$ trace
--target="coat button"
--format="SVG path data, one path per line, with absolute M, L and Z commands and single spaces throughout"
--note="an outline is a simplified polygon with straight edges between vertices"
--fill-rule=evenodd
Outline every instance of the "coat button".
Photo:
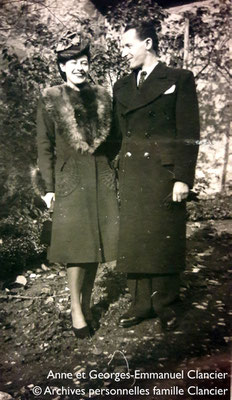
M 132 153 L 131 152 L 127 152 L 125 155 L 125 157 L 131 157 L 132 155 Z
M 148 132 L 145 132 L 145 136 L 146 138 L 150 138 L 151 136 L 152 135 Z
M 129 129 L 126 134 L 127 137 L 131 137 L 131 131 Z
M 145 152 L 144 155 L 145 158 L 149 159 L 150 157 L 150 153 L 149 152 Z
M 157 114 L 153 111 L 151 110 L 150 109 L 149 114 L 151 117 L 155 117 L 156 115 Z

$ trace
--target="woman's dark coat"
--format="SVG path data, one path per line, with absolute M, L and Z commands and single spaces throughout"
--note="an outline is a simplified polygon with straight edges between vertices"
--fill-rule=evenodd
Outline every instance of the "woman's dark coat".
M 198 106 L 193 75 L 190 71 L 169 68 L 160 63 L 147 78 L 141 88 L 137 89 L 135 72 L 123 78 L 116 83 L 114 89 L 114 126 L 111 139 L 115 148 L 121 141 L 121 149 L 119 155 L 119 189 L 121 203 L 118 260 L 118 270 L 130 273 L 176 273 L 184 267 L 185 261 L 185 240 L 186 218 L 185 202 L 180 203 L 172 202 L 173 185 L 175 181 L 181 181 L 187 183 L 191 189 L 193 182 L 198 148 L 199 130 Z
M 49 251 L 49 260 L 54 262 L 73 263 L 84 263 L 108 261 L 116 259 L 116 253 L 118 222 L 118 213 L 115 192 L 115 179 L 114 174 L 109 165 L 101 145 L 105 140 L 109 132 L 111 117 L 111 100 L 106 91 L 99 87 L 91 87 L 87 84 L 79 93 L 65 84 L 45 89 L 39 102 L 37 119 L 39 168 L 45 183 L 47 192 L 55 192 L 55 201 L 53 217 L 51 243 Z

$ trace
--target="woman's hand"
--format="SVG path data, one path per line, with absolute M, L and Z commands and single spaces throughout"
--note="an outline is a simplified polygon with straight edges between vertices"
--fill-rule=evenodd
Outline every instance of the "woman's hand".
M 41 196 L 41 197 L 46 204 L 48 209 L 50 209 L 52 207 L 53 203 L 55 200 L 55 193 L 51 192 L 47 192 L 45 196 Z

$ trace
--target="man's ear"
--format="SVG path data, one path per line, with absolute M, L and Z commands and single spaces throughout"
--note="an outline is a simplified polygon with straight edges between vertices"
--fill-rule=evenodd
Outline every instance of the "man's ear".
M 147 38 L 145 42 L 146 46 L 147 51 L 148 50 L 151 50 L 153 45 L 153 42 L 151 38 Z
M 62 63 L 59 63 L 60 68 L 62 72 L 66 72 L 66 64 Z

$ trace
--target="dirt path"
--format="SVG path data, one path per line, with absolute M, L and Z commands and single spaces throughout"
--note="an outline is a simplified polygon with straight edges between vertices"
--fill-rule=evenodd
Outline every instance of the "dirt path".
M 13 285 L 9 283 L 3 285 L 0 294 L 2 305 L 0 321 L 3 334 L 1 338 L 1 366 L 0 389 L 18 400 L 35 399 L 72 399 L 89 398 L 89 390 L 95 391 L 95 398 L 120 399 L 134 398 L 163 399 L 198 399 L 187 392 L 190 380 L 187 376 L 189 369 L 229 372 L 228 346 L 229 338 L 229 286 L 231 255 L 232 232 L 231 221 L 193 223 L 188 226 L 188 248 L 187 267 L 183 277 L 181 292 L 181 302 L 175 306 L 179 319 L 178 330 L 164 335 L 157 319 L 147 320 L 131 329 L 122 329 L 117 326 L 118 317 L 128 308 L 130 297 L 126 289 L 125 276 L 115 273 L 113 264 L 103 265 L 99 268 L 93 299 L 93 312 L 100 321 L 100 328 L 91 340 L 78 341 L 71 332 L 69 293 L 67 286 L 65 269 L 56 265 L 48 268 L 44 265 L 27 271 L 22 274 L 27 281 L 25 285 Z M 182 379 L 169 380 L 139 379 L 134 380 L 132 376 L 135 370 L 146 372 L 156 372 L 179 371 L 183 373 Z M 173 394 L 168 397 L 153 392 L 153 388 L 158 385 L 158 389 L 177 386 L 185 391 L 185 396 Z M 130 373 L 130 379 L 123 378 L 117 383 L 114 375 L 107 379 L 107 373 Z M 227 374 L 225 378 L 214 381 L 214 387 L 228 388 Z M 116 390 L 133 389 L 132 394 L 115 396 Z M 41 386 L 43 394 L 35 397 L 33 391 L 36 385 Z M 200 395 L 199 399 L 217 399 L 217 395 L 208 397 Z M 69 377 L 55 375 L 55 373 L 70 373 Z M 79 394 L 71 395 L 71 390 L 79 390 Z M 80 372 L 79 379 L 73 377 L 76 372 Z M 228 390 L 222 400 L 229 399 Z M 209 380 L 204 380 L 205 387 L 210 384 Z M 98 375 L 89 377 L 89 373 Z M 57 389 L 46 389 L 50 386 Z M 143 388 L 146 394 L 140 393 Z

